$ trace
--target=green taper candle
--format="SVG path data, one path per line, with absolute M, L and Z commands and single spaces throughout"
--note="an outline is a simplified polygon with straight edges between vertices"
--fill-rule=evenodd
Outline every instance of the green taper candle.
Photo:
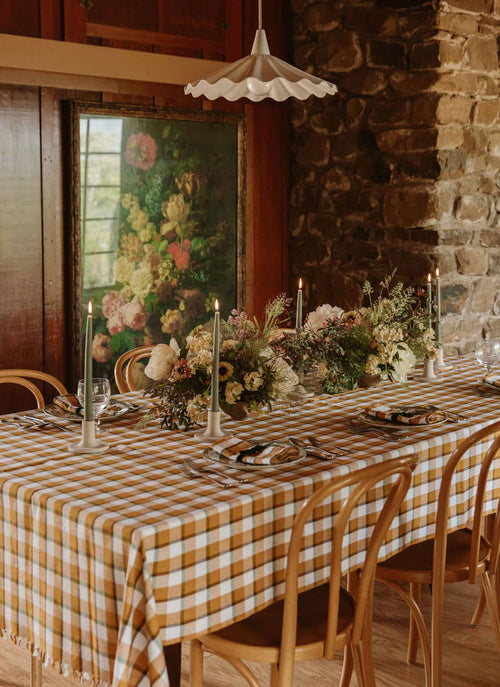
M 211 395 L 211 399 L 210 410 L 213 412 L 219 412 L 219 351 L 220 329 L 220 316 L 218 299 L 215 299 L 215 309 L 213 335 L 213 353 L 212 372 Z
M 85 345 L 84 372 L 84 420 L 88 422 L 93 420 L 93 408 L 92 401 L 93 397 L 92 386 L 93 371 L 92 356 L 92 341 L 93 335 L 92 328 L 92 302 L 89 300 L 88 307 L 88 313 L 86 330 Z

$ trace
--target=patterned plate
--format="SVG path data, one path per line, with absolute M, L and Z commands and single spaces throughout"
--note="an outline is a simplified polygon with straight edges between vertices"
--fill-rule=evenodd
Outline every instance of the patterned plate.
M 100 420 L 104 422 L 114 420 L 128 413 L 133 412 L 137 409 L 135 406 L 124 401 L 112 400 L 105 410 L 101 413 Z M 65 410 L 59 406 L 54 404 L 50 404 L 44 407 L 44 412 L 54 417 L 79 422 L 83 421 L 83 417 Z
M 437 426 L 439 426 L 447 422 L 447 417 L 435 423 L 423 424 L 409 424 L 392 422 L 369 416 L 363 411 L 356 416 L 358 420 L 367 424 L 382 428 L 390 431 L 392 428 L 418 430 L 425 430 Z

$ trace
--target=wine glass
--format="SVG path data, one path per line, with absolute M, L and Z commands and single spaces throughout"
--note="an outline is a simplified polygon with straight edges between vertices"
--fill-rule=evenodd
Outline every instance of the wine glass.
M 96 422 L 96 431 L 102 431 L 100 428 L 100 416 L 109 403 L 111 396 L 111 389 L 109 380 L 106 378 L 97 378 L 92 378 L 92 400 L 93 412 Z M 84 406 L 84 400 L 85 380 L 83 379 L 78 381 L 78 389 L 77 393 L 79 402 L 82 407 Z
M 487 374 L 490 374 L 491 369 L 498 361 L 500 357 L 500 341 L 484 340 L 481 339 L 476 342 L 475 347 L 475 352 L 476 358 L 480 364 L 486 368 Z

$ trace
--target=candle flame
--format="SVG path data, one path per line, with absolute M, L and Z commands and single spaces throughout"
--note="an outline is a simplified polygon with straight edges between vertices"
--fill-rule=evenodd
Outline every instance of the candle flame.
M 439 278 L 439 268 L 436 268 L 436 278 Z
M 299 284 L 298 288 L 301 289 L 302 289 L 302 283 L 303 285 L 302 278 L 299 278 Z
M 89 301 L 88 304 L 88 314 L 91 315 L 92 313 L 92 301 Z
M 215 302 L 215 311 L 219 311 L 219 301 L 216 297 Z
M 428 283 L 432 282 L 431 281 L 431 275 L 429 272 L 428 277 Z

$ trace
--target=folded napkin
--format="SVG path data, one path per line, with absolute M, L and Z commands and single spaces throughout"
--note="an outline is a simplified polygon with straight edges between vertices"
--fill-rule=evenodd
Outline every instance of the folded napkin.
M 82 415 L 82 408 L 76 395 L 72 394 L 67 395 L 63 395 L 55 397 L 53 401 L 55 405 L 61 408 L 66 412 L 71 413 L 77 415 Z
M 392 407 L 383 405 L 367 407 L 364 412 L 367 416 L 378 419 L 397 424 L 414 425 L 437 424 L 447 419 L 447 414 L 443 411 L 432 409 L 426 406 L 398 406 Z
M 271 465 L 288 462 L 297 458 L 298 454 L 298 449 L 292 446 L 288 447 L 275 444 L 255 444 L 247 440 L 242 440 L 235 437 L 230 437 L 221 439 L 211 446 L 211 450 L 215 452 L 220 458 L 236 462 L 259 465 Z
M 500 388 L 500 375 L 496 374 L 491 374 L 483 378 L 483 382 L 488 385 Z

